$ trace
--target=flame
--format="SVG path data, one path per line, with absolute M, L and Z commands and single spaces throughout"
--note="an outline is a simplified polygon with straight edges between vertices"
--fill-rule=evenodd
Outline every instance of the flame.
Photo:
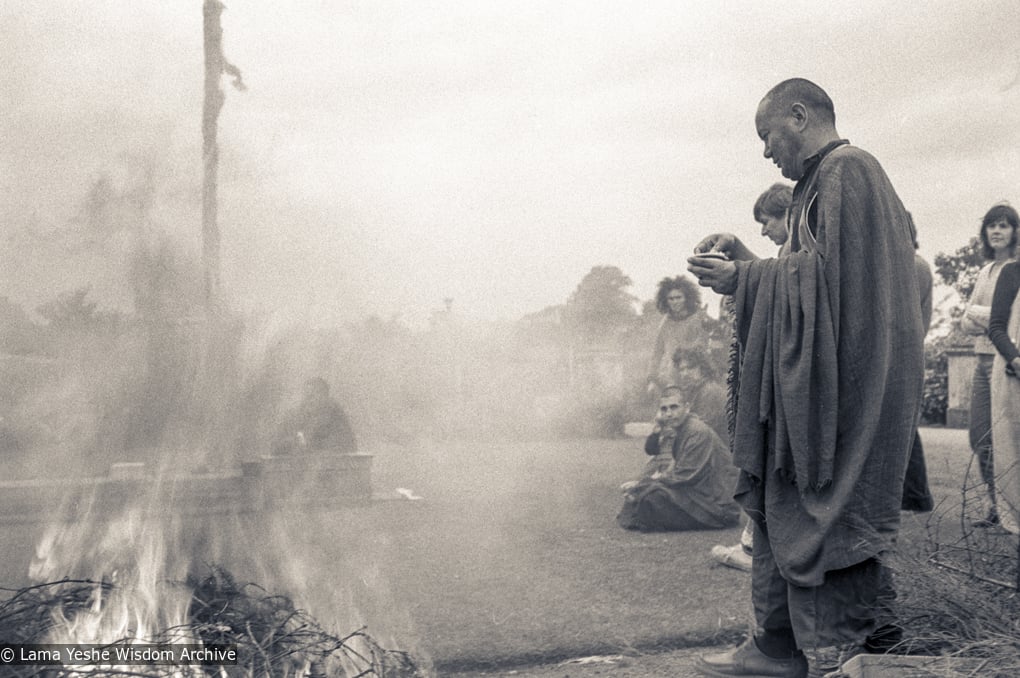
M 108 521 L 86 521 L 51 525 L 40 540 L 29 572 L 35 581 L 55 581 L 59 578 L 80 577 L 95 582 L 85 604 L 65 605 L 53 610 L 51 631 L 43 643 L 87 645 L 177 643 L 200 645 L 201 641 L 190 629 L 188 612 L 192 591 L 177 578 L 186 564 L 175 562 L 179 555 L 171 551 L 167 521 L 136 509 Z M 132 667 L 133 671 L 179 676 L 206 675 L 199 667 L 161 666 L 155 667 Z M 76 667 L 75 673 L 87 674 L 97 667 Z
M 69 579 L 79 593 L 82 579 L 92 582 L 84 601 L 80 595 L 53 612 L 48 636 L 36 642 L 65 645 L 141 645 L 173 643 L 201 646 L 200 629 L 194 627 L 190 609 L 195 590 L 184 584 L 193 557 L 207 555 L 205 548 L 262 543 L 256 557 L 264 579 L 271 579 L 301 599 L 318 602 L 319 611 L 328 614 L 330 626 L 343 626 L 339 613 L 361 618 L 350 591 L 325 578 L 307 557 L 315 540 L 305 536 L 322 533 L 312 529 L 295 533 L 286 514 L 263 516 L 254 524 L 230 523 L 230 536 L 204 533 L 203 549 L 193 554 L 186 545 L 194 542 L 193 523 L 166 510 L 136 507 L 104 519 L 101 511 L 82 510 L 76 521 L 51 524 L 38 541 L 29 573 L 35 582 L 46 583 Z M 371 639 L 356 635 L 344 640 L 351 653 L 329 659 L 338 661 L 345 675 L 364 674 L 378 647 Z M 314 678 L 329 670 L 311 654 L 299 654 L 275 660 L 274 671 L 288 678 Z M 134 666 L 111 668 L 134 674 L 195 678 L 208 676 L 209 666 Z M 377 563 L 361 563 L 369 589 L 386 588 L 385 579 Z M 112 669 L 107 666 L 69 666 L 65 673 L 84 676 Z M 220 677 L 252 675 L 253 666 L 219 667 Z M 224 555 L 231 561 L 237 555 L 228 548 Z M 218 529 L 224 527 L 222 519 L 216 519 Z

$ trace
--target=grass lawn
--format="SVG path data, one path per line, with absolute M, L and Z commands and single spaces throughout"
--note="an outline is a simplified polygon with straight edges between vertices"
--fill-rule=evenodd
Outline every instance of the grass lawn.
M 406 464 L 391 466 L 387 458 L 380 459 L 380 488 L 391 478 L 412 487 L 427 499 L 386 507 L 408 519 L 394 546 L 419 557 L 387 564 L 393 587 L 408 604 L 423 646 L 442 668 L 477 662 L 512 663 L 638 648 L 647 649 L 709 643 L 745 631 L 749 612 L 746 574 L 713 566 L 707 552 L 713 543 L 733 543 L 739 531 L 643 534 L 620 530 L 613 521 L 619 506 L 618 483 L 636 473 L 645 459 L 638 440 L 428 446 L 408 453 Z M 956 543 L 980 511 L 976 501 L 978 481 L 964 430 L 923 429 L 930 484 L 938 506 L 931 514 L 903 514 L 901 548 L 906 560 L 926 558 L 935 539 L 943 548 Z M 1016 541 L 996 530 L 987 535 L 1008 553 Z M 911 596 L 910 573 L 900 572 L 897 582 L 905 599 Z
M 636 475 L 646 460 L 641 440 L 626 440 L 517 443 L 446 443 L 408 451 L 400 464 L 381 458 L 377 487 L 408 486 L 426 498 L 419 502 L 396 502 L 371 508 L 382 529 L 391 529 L 393 556 L 384 564 L 395 599 L 406 603 L 423 648 L 441 668 L 525 663 L 633 648 L 645 649 L 703 644 L 730 639 L 747 627 L 746 574 L 712 565 L 707 552 L 714 543 L 735 543 L 740 530 L 676 533 L 634 533 L 619 528 L 614 521 L 622 500 L 618 485 Z
M 613 520 L 620 504 L 619 483 L 637 473 L 645 459 L 639 440 L 621 440 L 508 443 L 495 442 L 431 444 L 412 450 L 379 452 L 376 478 L 378 488 L 407 486 L 426 498 L 420 502 L 399 502 L 371 507 L 381 530 L 390 530 L 392 555 L 384 566 L 394 600 L 404 603 L 420 646 L 441 668 L 490 663 L 506 665 L 636 648 L 649 649 L 704 644 L 727 640 L 745 631 L 749 612 L 746 574 L 712 565 L 707 552 L 713 543 L 734 543 L 740 530 L 655 534 L 632 533 L 618 528 Z M 960 496 L 971 458 L 964 431 L 940 429 L 923 430 L 931 484 L 939 506 L 933 514 L 903 514 L 902 550 L 910 555 L 924 552 L 931 534 L 948 543 L 961 533 Z

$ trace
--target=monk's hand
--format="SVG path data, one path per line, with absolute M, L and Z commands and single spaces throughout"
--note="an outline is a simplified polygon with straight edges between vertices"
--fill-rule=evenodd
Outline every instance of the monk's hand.
M 729 260 L 752 260 L 757 258 L 733 233 L 715 233 L 704 238 L 694 248 L 695 255 L 713 252 L 725 254 Z
M 699 285 L 710 288 L 717 293 L 726 295 L 733 294 L 737 289 L 738 276 L 736 264 L 732 261 L 695 255 L 687 259 L 688 269 L 698 280 Z
M 736 237 L 730 233 L 716 233 L 705 237 L 695 246 L 694 251 L 697 255 L 708 252 L 718 252 L 727 253 L 726 249 Z

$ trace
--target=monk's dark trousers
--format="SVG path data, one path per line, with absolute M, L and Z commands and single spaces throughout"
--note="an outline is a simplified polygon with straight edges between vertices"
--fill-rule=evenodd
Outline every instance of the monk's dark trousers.
M 787 582 L 782 576 L 773 557 L 766 527 L 755 521 L 752 575 L 752 596 L 756 625 L 755 638 L 763 652 L 778 657 L 794 654 L 798 650 L 864 643 L 866 638 L 876 627 L 889 619 L 888 607 L 894 595 L 890 573 L 874 558 L 844 569 L 827 572 L 823 585 L 816 587 L 802 587 Z

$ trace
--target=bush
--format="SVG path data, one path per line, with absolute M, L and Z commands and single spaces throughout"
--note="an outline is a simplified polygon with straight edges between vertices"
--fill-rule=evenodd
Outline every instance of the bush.
M 946 347 L 945 338 L 940 338 L 925 344 L 925 374 L 922 399 L 921 416 L 922 423 L 945 425 L 948 406 L 948 361 L 945 351 Z

